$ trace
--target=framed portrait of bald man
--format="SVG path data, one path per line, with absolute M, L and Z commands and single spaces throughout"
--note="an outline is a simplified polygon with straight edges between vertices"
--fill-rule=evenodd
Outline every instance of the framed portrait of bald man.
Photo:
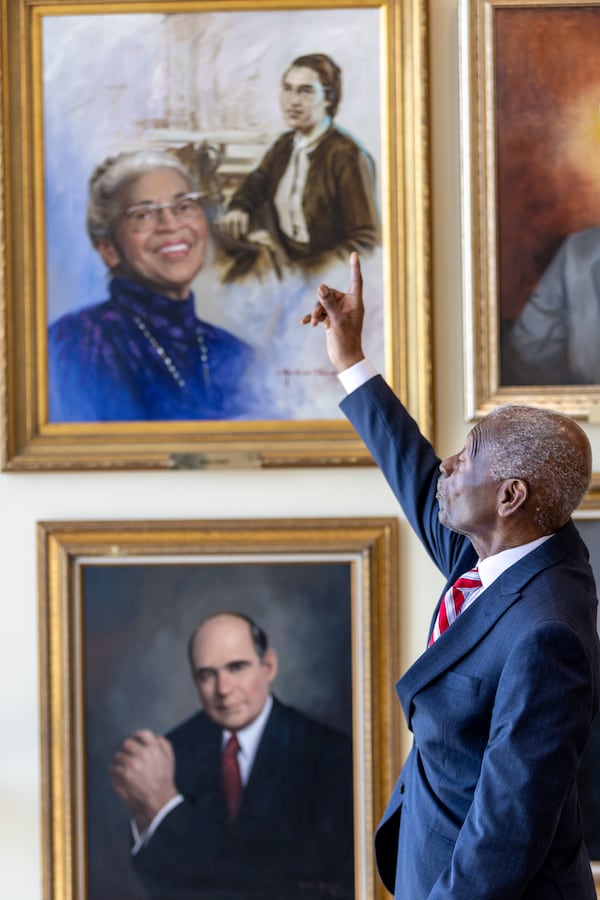
M 38 525 L 40 573 L 40 681 L 42 697 L 43 865 L 46 900 L 64 900 L 116 896 L 123 900 L 148 900 L 155 897 L 242 900 L 257 897 L 333 896 L 344 900 L 381 897 L 371 852 L 372 832 L 385 804 L 399 753 L 399 723 L 389 683 L 398 654 L 397 523 L 393 518 L 152 522 L 45 522 Z M 224 770 L 225 745 L 236 734 L 239 782 L 233 807 Z M 139 815 L 141 794 L 148 796 L 169 777 L 171 786 L 143 822 Z M 134 784 L 125 770 L 132 760 L 141 779 Z
M 4 398 L 8 421 L 1 464 L 8 470 L 138 468 L 370 464 L 370 456 L 337 407 L 344 394 L 320 340 L 299 321 L 314 308 L 319 283 L 347 284 L 351 251 L 360 252 L 368 300 L 364 348 L 399 391 L 426 432 L 431 429 L 430 340 L 427 191 L 426 40 L 425 0 L 381 0 L 341 5 L 324 0 L 273 7 L 267 0 L 245 0 L 226 8 L 216 0 L 181 4 L 66 0 L 50 3 L 0 2 L 4 56 L 0 127 L 12 139 L 3 142 L 5 180 L 3 254 L 5 360 L 9 371 Z
M 550 406 L 595 425 L 599 420 L 600 390 L 598 343 L 600 336 L 600 300 L 597 256 L 600 246 L 600 182 L 597 163 L 600 147 L 599 80 L 596 50 L 600 36 L 600 4 L 593 2 L 514 3 L 509 0 L 460 0 L 461 145 L 463 244 L 466 418 L 474 420 L 499 403 L 515 401 Z

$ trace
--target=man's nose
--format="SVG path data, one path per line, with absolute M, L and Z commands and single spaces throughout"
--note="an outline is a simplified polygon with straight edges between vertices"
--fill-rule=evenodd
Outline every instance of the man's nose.
M 224 694 L 228 693 L 231 688 L 231 675 L 225 670 L 217 672 L 216 681 L 216 686 L 218 694 Z
M 456 458 L 456 453 L 455 455 L 448 457 L 441 461 L 439 465 L 439 469 L 442 474 L 447 477 L 450 475 L 453 470 L 455 464 Z

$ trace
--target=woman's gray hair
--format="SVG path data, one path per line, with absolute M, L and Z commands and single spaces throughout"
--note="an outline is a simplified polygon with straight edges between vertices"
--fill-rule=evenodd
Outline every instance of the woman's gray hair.
M 89 191 L 86 220 L 87 231 L 94 247 L 103 239 L 111 239 L 114 235 L 118 217 L 122 211 L 120 207 L 120 200 L 122 192 L 129 184 L 141 175 L 163 168 L 174 169 L 185 179 L 190 191 L 198 190 L 196 179 L 186 166 L 172 152 L 153 149 L 143 149 L 138 151 L 127 151 L 107 158 L 95 168 L 89 180 Z
M 583 499 L 591 481 L 592 455 L 590 443 L 585 433 L 572 419 L 558 412 L 528 406 L 506 405 L 493 410 L 476 427 L 489 455 L 491 477 L 498 481 L 513 478 L 521 479 L 527 483 L 534 506 L 533 519 L 543 533 L 551 533 L 564 524 Z

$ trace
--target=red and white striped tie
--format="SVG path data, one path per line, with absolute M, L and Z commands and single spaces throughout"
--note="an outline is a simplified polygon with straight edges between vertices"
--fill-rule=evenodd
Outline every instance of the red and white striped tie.
M 474 591 L 480 588 L 482 584 L 477 567 L 461 575 L 457 580 L 447 591 L 440 606 L 435 624 L 430 637 L 428 646 L 432 645 L 447 628 L 453 623 L 460 613 L 465 602 Z

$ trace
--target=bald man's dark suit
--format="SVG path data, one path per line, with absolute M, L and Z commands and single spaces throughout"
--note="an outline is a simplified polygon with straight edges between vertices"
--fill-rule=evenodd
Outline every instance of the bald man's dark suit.
M 410 668 L 397 684 L 397 692 L 415 741 L 395 787 L 375 838 L 379 871 L 387 888 L 403 900 L 593 900 L 596 894 L 585 848 L 576 785 L 577 770 L 598 706 L 600 656 L 596 628 L 597 598 L 587 550 L 571 521 L 547 541 L 507 569 Z M 436 492 L 440 460 L 385 382 L 376 376 L 343 400 L 342 408 L 367 445 L 400 502 L 409 521 L 449 583 L 476 564 L 477 555 L 469 539 L 439 525 Z
M 186 800 L 168 814 L 144 848 L 132 858 L 135 867 L 151 900 L 294 900 L 301 897 L 353 898 L 353 846 L 352 751 L 350 738 L 274 700 L 235 822 L 228 825 L 220 774 L 222 730 L 201 711 L 167 735 L 175 750 L 177 788 Z

